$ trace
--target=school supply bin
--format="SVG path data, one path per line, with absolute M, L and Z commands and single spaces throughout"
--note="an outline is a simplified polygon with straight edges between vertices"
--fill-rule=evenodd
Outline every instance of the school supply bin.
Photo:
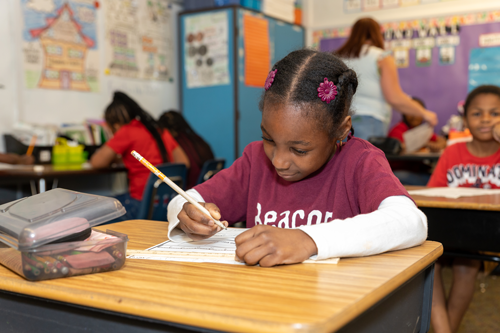
M 117 199 L 81 193 L 63 189 L 55 189 L 40 194 L 11 202 L 0 206 L 0 263 L 13 271 L 29 280 L 35 281 L 117 270 L 123 267 L 128 239 L 127 235 L 108 230 L 104 233 L 91 228 L 125 214 L 125 209 Z

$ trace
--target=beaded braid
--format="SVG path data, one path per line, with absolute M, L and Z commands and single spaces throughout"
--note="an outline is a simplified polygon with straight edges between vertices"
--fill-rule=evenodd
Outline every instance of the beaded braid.
M 339 138 L 338 127 L 347 116 L 353 113 L 350 110 L 352 99 L 358 84 L 356 72 L 349 68 L 335 55 L 307 49 L 303 49 L 292 52 L 273 66 L 272 71 L 277 70 L 272 83 L 262 96 L 259 106 L 262 112 L 265 105 L 288 104 L 296 105 L 303 109 L 307 116 L 313 117 L 319 121 L 332 139 Z M 329 103 L 323 102 L 318 96 L 318 88 L 325 78 L 337 86 L 337 96 Z
M 114 94 L 112 103 L 106 108 L 104 115 L 106 123 L 112 126 L 116 124 L 124 125 L 130 123 L 131 120 L 136 119 L 140 121 L 152 135 L 155 140 L 160 152 L 162 159 L 164 163 L 169 162 L 167 151 L 161 136 L 161 128 L 153 117 L 139 106 L 134 100 L 124 93 L 117 90 Z

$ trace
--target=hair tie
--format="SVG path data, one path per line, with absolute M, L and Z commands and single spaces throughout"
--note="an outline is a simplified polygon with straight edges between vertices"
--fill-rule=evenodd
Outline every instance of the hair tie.
M 266 79 L 265 84 L 265 90 L 268 91 L 274 81 L 275 76 L 277 71 L 277 69 L 270 71 Z
M 320 97 L 322 101 L 327 103 L 327 105 L 330 101 L 335 100 L 337 94 L 338 94 L 337 90 L 337 86 L 332 82 L 328 81 L 328 80 L 325 76 L 323 84 L 321 82 L 320 85 L 317 89 L 318 93 L 318 97 Z

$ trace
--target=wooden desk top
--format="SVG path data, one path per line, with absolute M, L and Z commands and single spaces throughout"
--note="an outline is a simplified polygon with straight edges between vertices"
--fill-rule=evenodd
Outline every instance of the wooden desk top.
M 422 246 L 365 258 L 341 259 L 338 265 L 312 264 L 301 264 L 267 268 L 205 263 L 189 263 L 127 259 L 123 268 L 118 271 L 30 283 L 4 267 L 0 265 L 0 288 L 7 291 L 155 319 L 220 330 L 244 332 L 330 332 L 338 329 L 369 308 L 416 274 L 432 264 L 442 253 L 443 249 L 440 243 L 427 241 Z M 129 234 L 129 249 L 141 250 L 167 240 L 168 222 L 134 220 L 101 227 L 97 229 L 109 229 Z
M 411 195 L 418 207 L 435 208 L 458 209 L 484 210 L 493 211 L 500 211 L 500 194 L 496 194 L 492 195 L 487 195 L 468 197 L 463 197 L 455 199 L 440 197 L 434 197 L 418 195 Z M 413 190 L 424 189 L 428 187 L 420 186 L 404 186 L 408 191 Z
M 73 166 L 56 166 L 48 164 L 50 165 L 37 166 L 29 165 L 14 165 L 13 168 L 4 169 L 0 169 L 0 177 L 12 177 L 35 178 L 52 178 L 64 176 L 70 176 L 90 174 L 98 174 L 120 172 L 128 171 L 127 170 L 124 165 L 118 165 L 100 169 L 92 168 L 89 164 L 85 164 Z

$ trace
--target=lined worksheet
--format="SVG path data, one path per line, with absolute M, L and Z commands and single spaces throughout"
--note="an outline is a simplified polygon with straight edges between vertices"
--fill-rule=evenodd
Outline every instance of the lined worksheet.
M 241 228 L 229 228 L 226 230 L 222 230 L 213 236 L 207 239 L 199 241 L 186 242 L 178 243 L 180 242 L 167 241 L 147 249 L 147 251 L 156 251 L 179 252 L 214 253 L 234 254 L 236 249 L 235 238 L 241 233 L 249 229 Z
M 228 228 L 227 230 L 223 230 L 211 237 L 207 239 L 199 241 L 183 242 L 173 242 L 169 240 L 144 250 L 127 250 L 127 259 L 140 259 L 187 262 L 208 263 L 218 263 L 240 265 L 245 264 L 237 259 L 235 253 L 236 249 L 235 238 L 240 234 L 249 229 L 241 228 Z M 337 264 L 340 258 L 331 258 L 323 260 L 305 260 L 304 263 L 325 264 Z

